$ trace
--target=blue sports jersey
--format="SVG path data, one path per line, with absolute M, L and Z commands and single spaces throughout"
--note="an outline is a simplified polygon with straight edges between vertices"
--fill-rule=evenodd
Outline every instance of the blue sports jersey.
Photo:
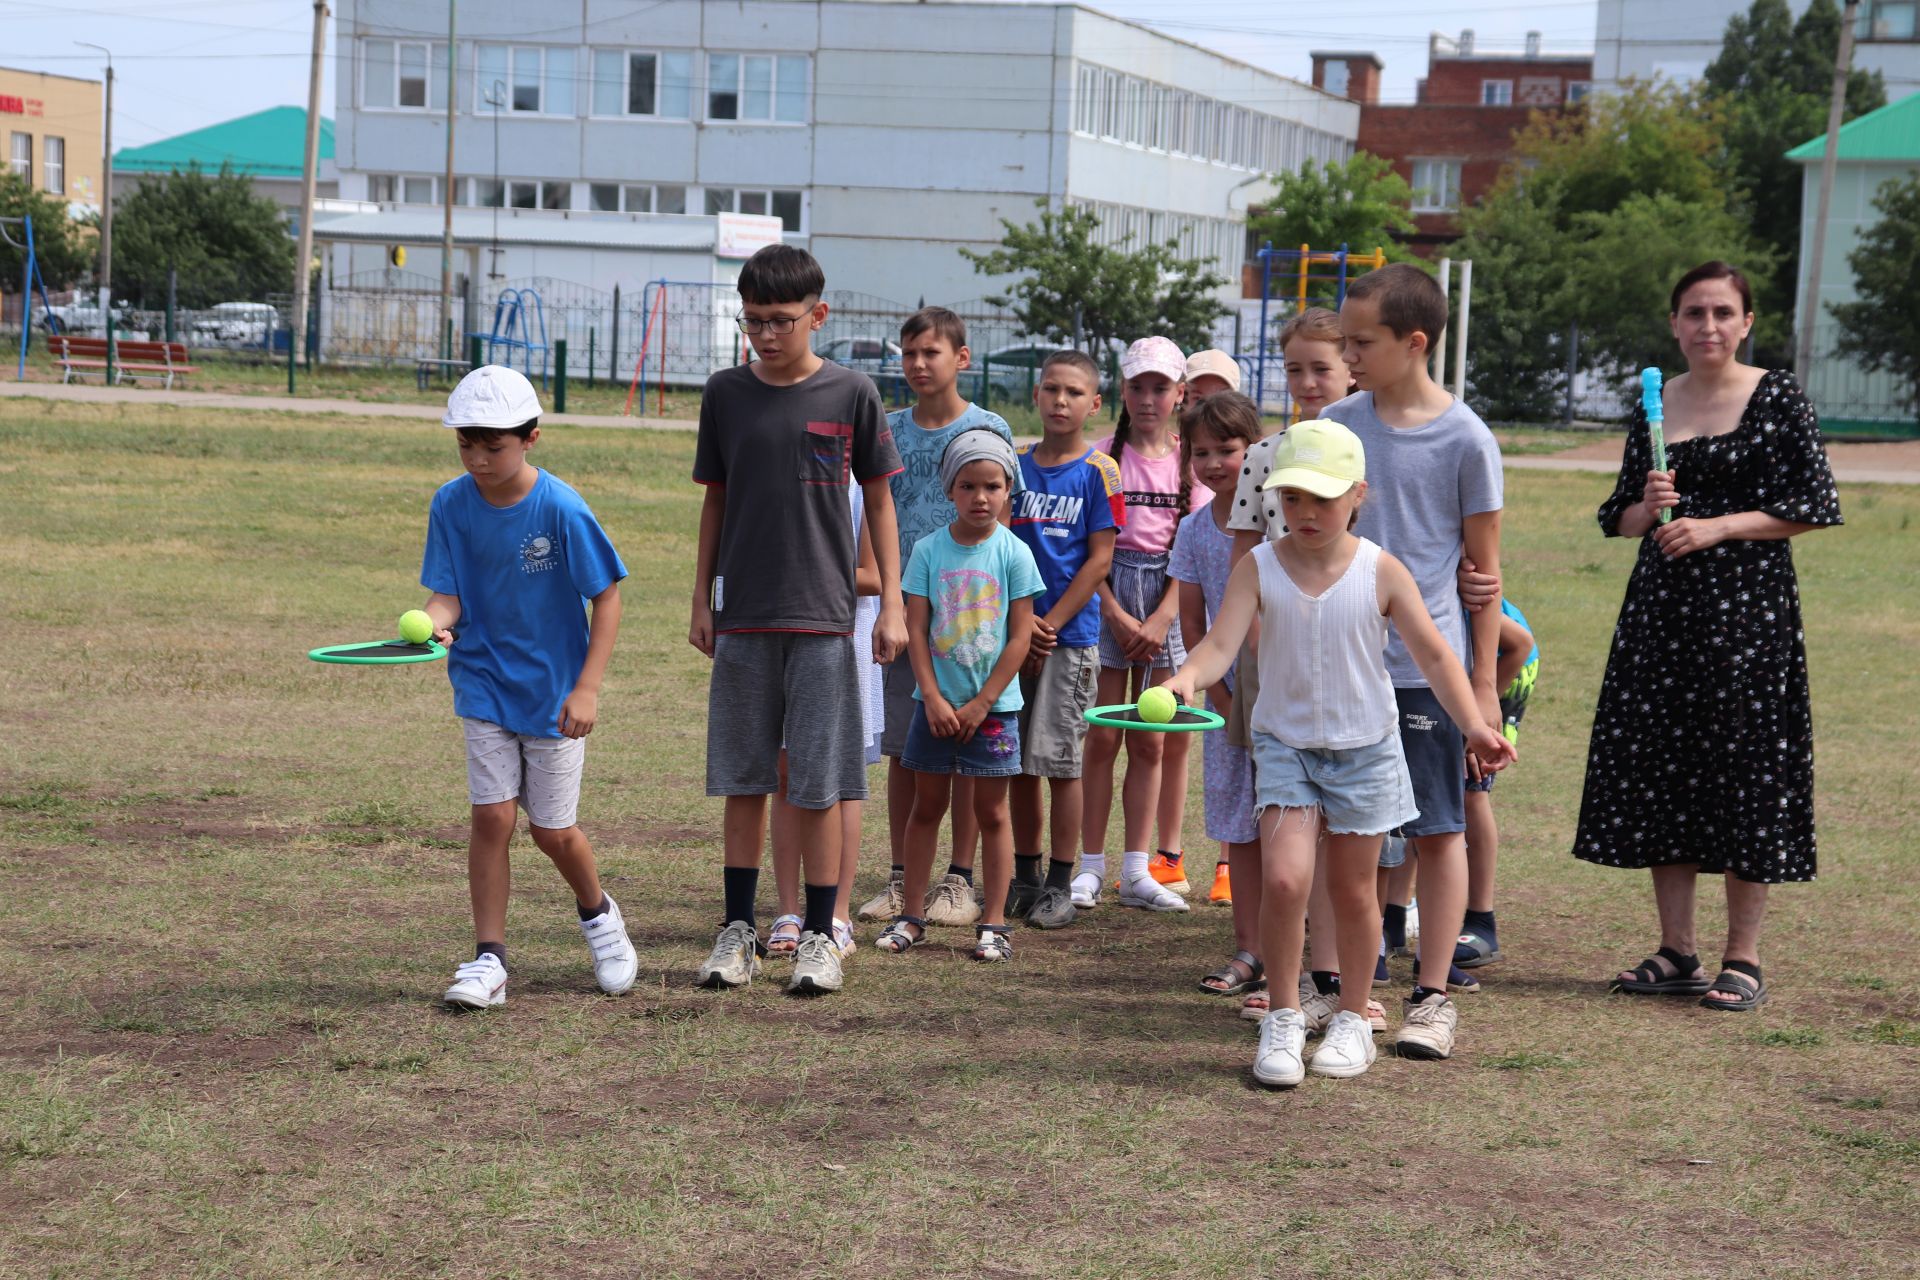
M 1533 634 L 1533 630 L 1523 614 L 1511 602 L 1503 596 L 1502 601 L 1502 610 L 1504 615 L 1512 619 L 1528 630 L 1529 634 Z M 1537 662 L 1540 657 L 1537 639 L 1527 657 L 1527 665 Z
M 421 573 L 423 588 L 459 598 L 462 612 L 447 659 L 456 715 L 491 722 L 517 734 L 559 738 L 558 716 L 562 704 L 577 682 L 587 654 L 589 628 L 584 602 L 626 577 L 628 572 L 586 502 L 573 488 L 541 469 L 529 494 L 510 507 L 497 507 L 487 502 L 470 476 L 462 475 L 439 488 L 432 501 Z
M 1082 456 L 1057 466 L 1041 467 L 1033 460 L 1035 446 L 1029 445 L 1018 453 L 1024 488 L 1012 497 L 1011 529 L 1032 551 L 1046 589 L 1033 605 L 1037 617 L 1053 608 L 1088 558 L 1090 534 L 1123 525 L 1125 513 L 1119 468 L 1108 455 L 1089 448 Z M 1100 600 L 1098 593 L 1059 631 L 1058 644 L 1074 648 L 1094 647 L 1099 642 Z

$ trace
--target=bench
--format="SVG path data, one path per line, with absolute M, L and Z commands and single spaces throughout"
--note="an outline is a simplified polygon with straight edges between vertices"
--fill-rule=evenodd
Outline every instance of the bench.
M 423 392 L 428 390 L 430 381 L 437 374 L 443 383 L 456 376 L 463 377 L 472 367 L 469 361 L 449 359 L 419 359 L 416 364 L 416 381 L 418 390 Z
M 198 371 L 190 364 L 186 346 L 181 342 L 114 340 L 112 360 L 108 359 L 109 339 L 55 334 L 48 338 L 49 349 L 62 366 L 64 383 L 95 369 L 101 370 L 103 378 L 111 367 L 114 382 L 145 379 L 162 381 L 170 389 L 175 377 Z

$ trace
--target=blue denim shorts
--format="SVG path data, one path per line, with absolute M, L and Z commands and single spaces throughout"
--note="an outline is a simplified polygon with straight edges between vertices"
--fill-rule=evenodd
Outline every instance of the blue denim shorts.
M 936 737 L 931 730 L 924 705 L 917 700 L 900 760 L 904 768 L 915 772 L 982 777 L 1008 777 L 1022 774 L 1022 752 L 1017 717 L 1014 713 L 990 713 L 981 723 L 970 740 L 963 742 L 957 737 Z
M 1291 747 L 1257 729 L 1254 734 L 1256 814 L 1270 807 L 1320 809 L 1331 834 L 1383 834 L 1418 816 L 1408 769 L 1397 732 L 1370 746 L 1341 750 L 1304 749 Z

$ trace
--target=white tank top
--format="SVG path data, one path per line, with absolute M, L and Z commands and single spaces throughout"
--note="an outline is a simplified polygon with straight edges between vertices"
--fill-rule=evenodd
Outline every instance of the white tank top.
M 1379 609 L 1376 581 L 1380 547 L 1363 537 L 1348 568 L 1338 581 L 1316 598 L 1305 595 L 1279 563 L 1273 543 L 1264 541 L 1253 551 L 1260 580 L 1261 634 L 1258 658 L 1259 693 L 1251 718 L 1252 727 L 1298 749 L 1346 750 L 1380 743 L 1397 729 L 1397 704 L 1384 656 L 1390 625 Z

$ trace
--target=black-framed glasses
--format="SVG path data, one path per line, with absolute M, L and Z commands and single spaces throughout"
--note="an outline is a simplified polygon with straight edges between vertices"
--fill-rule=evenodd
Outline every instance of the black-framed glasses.
M 767 332 L 777 335 L 784 335 L 792 333 L 796 326 L 807 316 L 791 317 L 775 317 L 767 319 L 750 318 L 743 314 L 735 316 L 735 322 L 741 333 L 751 336 Z

